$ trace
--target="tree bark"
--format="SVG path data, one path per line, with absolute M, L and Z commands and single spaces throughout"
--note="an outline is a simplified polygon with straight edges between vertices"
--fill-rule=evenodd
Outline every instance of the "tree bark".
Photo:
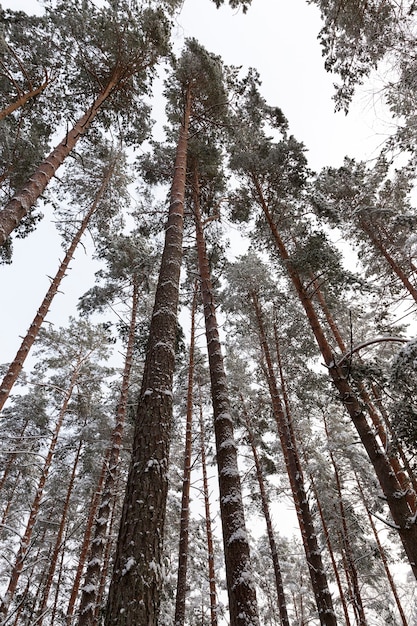
M 119 81 L 119 69 L 113 74 L 106 86 L 86 112 L 66 134 L 64 138 L 37 168 L 28 181 L 15 195 L 0 212 L 0 245 L 4 244 L 9 236 L 31 209 L 42 194 L 57 170 L 74 148 L 77 142 L 86 132 L 104 103 L 117 88 Z
M 89 509 L 89 513 L 84 533 L 83 542 L 80 551 L 80 555 L 68 605 L 66 617 L 66 626 L 71 626 L 75 605 L 78 595 L 79 587 L 84 567 L 88 554 L 93 526 L 94 521 L 99 504 L 102 490 L 106 474 L 110 452 L 110 448 L 108 448 L 103 461 L 101 471 L 95 491 L 93 495 Z
M 190 489 L 192 456 L 192 434 L 193 400 L 194 366 L 195 336 L 195 315 L 196 311 L 198 287 L 196 282 L 194 286 L 194 292 L 191 310 L 191 325 L 188 372 L 188 383 L 186 409 L 186 430 L 183 477 L 180 528 L 179 549 L 177 582 L 175 612 L 174 622 L 175 626 L 184 626 L 185 618 L 186 587 L 189 535 L 189 522 L 190 512 L 189 508 L 190 498 Z
M 62 541 L 67 522 L 69 507 L 79 462 L 81 452 L 84 440 L 80 439 L 76 454 L 74 461 L 63 509 L 60 523 L 57 535 L 55 539 L 55 544 L 50 561 L 50 562 L 42 595 L 42 601 L 37 611 L 38 617 L 36 622 L 37 626 L 42 626 L 43 621 L 56 568 L 60 551 L 62 548 Z
M 228 596 L 229 600 L 230 626 L 254 626 L 259 624 L 256 593 L 250 559 L 250 552 L 246 530 L 241 488 L 237 459 L 237 447 L 235 442 L 225 372 L 216 316 L 215 305 L 201 218 L 198 172 L 195 168 L 193 175 L 193 208 L 196 228 L 197 250 L 206 333 L 211 385 L 220 497 L 220 503 Z
M 46 316 L 68 268 L 68 266 L 74 255 L 76 249 L 89 223 L 91 218 L 97 209 L 99 203 L 103 196 L 111 178 L 114 168 L 115 162 L 109 168 L 104 177 L 100 187 L 92 204 L 75 235 L 56 274 L 51 283 L 49 288 L 29 329 L 21 344 L 13 361 L 10 365 L 6 373 L 0 386 L 0 413 L 9 395 L 13 386 L 22 370 L 25 360 L 38 334 L 42 324 Z
M 24 106 L 30 99 L 32 99 L 44 91 L 47 86 L 49 82 L 47 77 L 44 82 L 36 88 L 34 88 L 27 92 L 20 94 L 18 98 L 13 102 L 9 105 L 0 111 L 0 121 L 6 117 L 19 108 Z
M 319 546 L 305 487 L 303 471 L 297 450 L 297 446 L 289 415 L 285 413 L 280 397 L 264 325 L 262 311 L 256 293 L 250 294 L 255 310 L 262 350 L 267 368 L 266 375 L 271 397 L 273 412 L 276 423 L 296 511 L 310 575 L 311 582 L 320 621 L 323 626 L 336 626 L 337 622 L 336 617 Z
M 79 612 L 78 626 L 93 626 L 95 611 L 105 548 L 108 523 L 115 495 L 116 478 L 124 430 L 127 407 L 130 375 L 133 362 L 133 358 L 139 291 L 138 280 L 136 275 L 133 279 L 131 306 L 131 312 L 128 337 L 120 396 L 117 409 L 116 423 L 113 431 L 107 473 L 100 504 L 95 522 L 94 535 L 90 549 L 90 553 L 81 596 Z
M 136 624 L 155 626 L 159 612 L 162 581 L 162 555 L 168 479 L 167 474 L 168 469 L 172 414 L 172 391 L 175 356 L 179 283 L 182 257 L 183 223 L 188 134 L 191 109 L 191 89 L 187 88 L 184 113 L 176 154 L 174 176 L 171 192 L 169 213 L 164 246 L 149 335 L 149 340 L 136 419 L 131 462 L 122 514 L 112 579 L 110 585 L 105 621 L 106 626 L 129 626 Z
M 203 488 L 205 511 L 205 518 L 207 545 L 208 561 L 209 588 L 210 598 L 210 622 L 211 626 L 218 626 L 218 608 L 216 586 L 216 579 L 214 563 L 214 545 L 211 518 L 209 492 L 206 457 L 205 449 L 203 412 L 200 392 L 199 405 L 200 439 L 200 444 L 203 484 Z
M 279 559 L 278 550 L 275 539 L 272 522 L 265 485 L 264 476 L 260 459 L 257 451 L 255 439 L 250 419 L 245 408 L 243 397 L 240 395 L 245 422 L 246 430 L 248 434 L 248 438 L 254 459 L 258 483 L 261 497 L 262 509 L 265 519 L 266 527 L 273 565 L 280 617 L 282 626 L 290 626 L 284 591 L 283 581 Z

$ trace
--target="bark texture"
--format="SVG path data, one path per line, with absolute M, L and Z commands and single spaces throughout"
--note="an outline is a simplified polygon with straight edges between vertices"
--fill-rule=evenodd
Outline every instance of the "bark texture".
M 237 461 L 237 447 L 235 442 L 225 372 L 216 316 L 215 305 L 201 218 L 198 179 L 198 174 L 195 170 L 193 178 L 193 206 L 195 218 L 198 260 L 206 330 L 206 334 L 209 362 L 216 445 L 216 451 L 219 480 L 220 504 L 226 571 L 227 587 L 229 600 L 230 626 L 254 626 L 259 624 L 256 594 L 250 559 L 249 545 L 246 531 L 240 479 Z
M 171 191 L 169 213 L 164 246 L 150 329 L 148 346 L 135 426 L 131 463 L 122 513 L 112 579 L 110 585 L 105 621 L 106 626 L 156 625 L 160 606 L 160 596 L 163 578 L 162 555 L 166 502 L 168 483 L 167 477 L 172 415 L 172 387 L 175 358 L 179 285 L 182 255 L 183 224 L 188 132 L 191 108 L 191 93 L 188 88 L 183 121 L 177 146 L 174 175 Z

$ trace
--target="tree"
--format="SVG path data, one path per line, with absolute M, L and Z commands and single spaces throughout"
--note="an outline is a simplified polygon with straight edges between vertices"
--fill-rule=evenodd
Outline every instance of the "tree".
M 157 60 L 168 51 L 169 25 L 163 9 L 148 7 L 140 9 L 127 1 L 116 7 L 110 4 L 99 9 L 75 0 L 71 3 L 58 3 L 50 17 L 55 26 L 64 50 L 70 55 L 75 51 L 81 72 L 80 80 L 85 88 L 83 99 L 91 92 L 92 102 L 56 147 L 38 166 L 29 179 L 0 212 L 0 245 L 4 244 L 11 233 L 30 211 L 59 167 L 88 130 L 98 113 L 103 110 L 103 124 L 107 129 L 120 114 L 123 121 L 125 139 L 132 143 L 143 140 L 147 132 L 147 108 L 141 97 L 146 93 Z M 132 20 L 132 10 L 136 12 Z M 74 63 L 68 63 L 72 69 Z
M 136 622 L 154 625 L 158 615 L 162 582 L 162 556 L 172 413 L 172 386 L 175 358 L 179 280 L 181 268 L 185 185 L 189 128 L 192 122 L 198 127 L 199 119 L 207 117 L 225 102 L 220 61 L 208 53 L 194 41 L 190 40 L 182 56 L 176 64 L 174 76 L 167 88 L 170 118 L 179 124 L 179 137 L 177 145 L 164 246 L 149 333 L 149 338 L 134 433 L 132 461 L 129 473 L 105 621 L 107 626 L 124 626 Z

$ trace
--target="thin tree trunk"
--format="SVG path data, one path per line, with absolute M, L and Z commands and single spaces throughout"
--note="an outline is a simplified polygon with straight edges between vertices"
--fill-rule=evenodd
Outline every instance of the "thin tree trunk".
M 67 528 L 67 532 L 64 538 L 62 545 L 60 564 L 58 574 L 57 582 L 55 592 L 54 600 L 52 609 L 51 614 L 50 626 L 54 626 L 55 622 L 55 617 L 57 612 L 59 596 L 63 574 L 64 568 L 64 563 L 66 551 L 66 546 L 68 531 L 68 526 Z
M 384 245 L 376 235 L 369 224 L 365 220 L 361 219 L 359 225 L 369 238 L 372 244 L 384 258 L 406 289 L 417 303 L 417 290 L 413 285 L 401 267 L 390 254 Z
M 246 430 L 248 434 L 248 438 L 254 459 L 259 488 L 261 497 L 262 509 L 265 519 L 266 527 L 273 565 L 278 603 L 281 623 L 282 626 L 290 626 L 285 597 L 284 588 L 278 552 L 273 529 L 272 520 L 269 508 L 268 499 L 265 486 L 264 475 L 256 446 L 255 439 L 250 418 L 245 407 L 243 397 L 240 396 L 245 422 Z
M 362 502 L 367 514 L 381 558 L 386 574 L 389 583 L 400 615 L 403 626 L 408 626 L 408 624 L 398 593 L 396 586 L 389 567 L 385 551 L 379 538 L 378 532 L 367 503 L 359 478 L 355 471 L 355 476 Z
M 0 121 L 5 118 L 13 112 L 19 108 L 23 107 L 28 101 L 34 98 L 45 90 L 49 82 L 48 77 L 44 82 L 36 88 L 34 88 L 27 92 L 20 94 L 18 98 L 5 108 L 0 111 Z
M 218 626 L 218 608 L 216 586 L 216 579 L 214 561 L 214 546 L 211 517 L 208 478 L 205 448 L 203 410 L 201 396 L 201 388 L 199 383 L 199 414 L 200 436 L 200 448 L 203 483 L 203 488 L 205 511 L 205 520 L 207 544 L 210 603 L 210 622 L 211 626 Z
M 363 605 L 360 589 L 357 569 L 350 540 L 345 508 L 342 493 L 342 488 L 339 470 L 333 453 L 331 447 L 331 443 L 327 423 L 323 415 L 325 431 L 328 442 L 328 452 L 334 473 L 337 492 L 340 516 L 342 527 L 342 543 L 346 556 L 347 566 L 349 570 L 353 594 L 353 601 L 355 612 L 358 617 L 358 626 L 367 626 L 367 622 Z
M 251 296 L 256 314 L 261 345 L 267 368 L 266 374 L 272 402 L 272 406 L 293 497 L 302 538 L 320 622 L 324 626 L 335 626 L 337 622 L 323 564 L 305 487 L 303 473 L 297 450 L 295 438 L 290 422 L 290 416 L 286 415 L 279 395 L 278 388 L 264 325 L 261 307 L 256 294 L 252 292 Z
M 280 236 L 271 214 L 263 196 L 262 189 L 255 175 L 251 178 L 257 191 L 262 209 L 281 257 L 285 264 L 287 271 L 300 300 L 327 367 L 330 376 L 340 396 L 341 400 L 350 416 L 368 455 L 388 504 L 394 523 L 394 527 L 398 532 L 415 577 L 417 578 L 417 526 L 415 516 L 415 511 L 411 510 L 407 502 L 408 493 L 403 490 L 392 468 L 385 451 L 376 439 L 372 428 L 368 423 L 367 417 L 360 400 L 347 378 L 345 368 L 337 364 L 330 346 L 323 331 L 319 320 L 309 297 L 296 270 L 293 266 L 283 241 Z
M 97 600 L 97 595 L 103 561 L 109 517 L 115 495 L 115 486 L 126 417 L 129 383 L 133 360 L 139 291 L 138 280 L 136 275 L 133 279 L 131 306 L 131 312 L 129 330 L 120 396 L 117 409 L 116 423 L 113 432 L 107 473 L 98 513 L 95 522 L 94 537 L 91 544 L 89 557 L 80 602 L 78 626 L 92 626 L 94 622 L 94 613 Z
M 230 626 L 253 626 L 259 624 L 255 587 L 251 565 L 249 545 L 246 531 L 240 479 L 237 461 L 237 447 L 235 442 L 225 372 L 216 316 L 215 305 L 201 218 L 198 173 L 194 168 L 193 205 L 196 229 L 197 251 L 205 322 L 210 374 L 219 483 L 221 515 L 230 619 Z
M 34 499 L 32 503 L 31 509 L 26 527 L 25 532 L 21 540 L 19 549 L 17 553 L 6 592 L 0 605 L 0 617 L 5 618 L 7 614 L 10 604 L 14 596 L 29 548 L 33 530 L 39 511 L 45 485 L 53 459 L 54 453 L 58 438 L 67 409 L 79 372 L 80 363 L 74 371 L 61 408 L 59 413 L 54 432 L 45 461 Z
M 68 605 L 66 617 L 66 626 L 71 626 L 74 609 L 77 598 L 82 575 L 85 563 L 87 558 L 94 521 L 101 497 L 101 494 L 108 466 L 108 461 L 110 453 L 110 448 L 108 448 L 103 461 L 101 471 L 95 491 L 91 500 L 88 517 L 84 533 L 83 542 L 80 551 L 80 555 Z
M 321 504 L 318 492 L 315 485 L 314 477 L 310 474 L 310 481 L 316 502 L 322 525 L 324 535 L 330 556 L 335 577 L 339 592 L 339 596 L 342 604 L 346 626 L 351 626 L 351 624 L 345 595 L 339 573 L 339 569 L 335 559 L 334 553 L 327 524 Z
M 172 414 L 172 394 L 177 326 L 177 316 L 182 250 L 185 187 L 188 135 L 192 101 L 189 87 L 185 96 L 185 107 L 176 154 L 174 177 L 171 192 L 169 213 L 164 246 L 149 335 L 149 340 L 136 419 L 131 463 L 122 514 L 112 579 L 110 585 L 105 621 L 106 626 L 129 626 L 136 624 L 155 626 L 159 612 L 162 581 L 162 557 L 166 502 L 168 486 L 168 469 Z
M 77 141 L 84 135 L 104 103 L 117 88 L 119 81 L 118 71 L 115 71 L 109 80 L 108 84 L 97 97 L 92 105 L 86 112 L 66 134 L 63 139 L 37 168 L 28 181 L 15 195 L 0 212 L 0 245 L 4 244 L 11 233 L 19 224 L 21 220 L 25 217 L 42 194 L 52 178 L 76 145 Z
M 69 507 L 79 462 L 81 452 L 83 444 L 83 440 L 81 438 L 79 443 L 73 464 L 72 470 L 68 486 L 60 523 L 57 535 L 55 541 L 54 549 L 52 554 L 44 588 L 43 593 L 42 601 L 38 610 L 38 615 L 37 626 L 42 626 L 43 620 L 43 614 L 46 608 L 58 560 L 60 550 L 62 549 L 62 541 L 67 522 Z
M 13 361 L 10 365 L 0 385 L 0 413 L 9 395 L 12 388 L 22 370 L 25 360 L 34 342 L 37 337 L 41 326 L 47 314 L 53 299 L 57 292 L 68 268 L 68 266 L 83 235 L 105 192 L 111 178 L 114 168 L 114 161 L 106 173 L 100 187 L 92 204 L 75 235 L 56 274 L 51 283 L 49 288 L 27 333 L 23 340 Z
M 186 431 L 183 476 L 180 529 L 177 583 L 176 594 L 175 613 L 174 622 L 175 626 L 184 626 L 185 618 L 186 587 L 189 535 L 189 524 L 190 512 L 189 508 L 190 498 L 191 464 L 192 466 L 192 434 L 193 400 L 194 366 L 195 336 L 195 318 L 197 302 L 198 286 L 196 281 L 194 287 L 194 291 L 191 309 L 191 325 L 188 372 L 188 385 L 186 407 Z

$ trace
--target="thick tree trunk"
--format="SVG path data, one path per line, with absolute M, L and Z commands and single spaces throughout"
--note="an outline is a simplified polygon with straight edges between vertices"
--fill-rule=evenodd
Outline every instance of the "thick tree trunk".
M 368 421 L 362 402 L 355 390 L 348 381 L 345 368 L 337 364 L 333 353 L 324 333 L 311 301 L 305 290 L 299 275 L 293 266 L 283 241 L 278 231 L 263 195 L 261 186 L 254 174 L 252 179 L 257 192 L 260 204 L 270 229 L 281 258 L 284 262 L 289 276 L 304 309 L 311 328 L 323 357 L 330 376 L 366 450 L 388 504 L 394 522 L 393 526 L 397 530 L 415 576 L 417 579 L 417 526 L 416 511 L 410 509 L 408 502 L 408 491 L 404 491 L 393 470 L 385 451 L 376 439 L 372 427 Z
M 79 368 L 76 368 L 73 374 L 61 408 L 58 417 L 45 461 L 31 508 L 25 531 L 20 544 L 12 570 L 8 586 L 0 606 L 0 617 L 4 619 L 6 617 L 10 604 L 14 597 L 27 553 L 29 549 L 33 529 L 36 522 L 40 507 L 46 481 L 48 477 L 54 454 L 58 438 L 67 409 L 79 372 Z
M 176 153 L 175 168 L 165 240 L 149 335 L 149 340 L 136 420 L 131 463 L 122 514 L 112 580 L 110 586 L 105 619 L 106 626 L 156 625 L 160 604 L 160 598 L 163 579 L 162 557 L 166 503 L 168 484 L 168 469 L 172 414 L 172 393 L 177 326 L 177 314 L 182 253 L 184 202 L 188 135 L 191 107 L 191 92 L 188 88 L 186 95 L 186 104 Z
M 192 429 L 193 407 L 194 362 L 195 340 L 195 317 L 197 301 L 198 286 L 195 282 L 191 311 L 191 325 L 188 372 L 188 383 L 186 407 L 186 430 L 183 477 L 180 528 L 179 549 L 177 582 L 175 612 L 174 622 L 175 626 L 184 626 L 185 618 L 186 585 L 189 536 L 189 521 L 190 513 L 189 509 L 192 456 Z
M 68 268 L 68 266 L 73 257 L 78 244 L 99 204 L 108 185 L 114 169 L 114 162 L 109 168 L 103 179 L 102 183 L 90 208 L 82 221 L 80 226 L 75 235 L 55 276 L 52 281 L 48 290 L 30 327 L 13 361 L 10 365 L 6 373 L 0 386 L 0 413 L 9 395 L 12 388 L 22 370 L 26 358 L 33 344 L 36 339 L 42 324 L 50 308 L 52 301 L 58 290 Z
M 58 560 L 59 554 L 63 547 L 62 545 L 62 541 L 67 522 L 67 518 L 73 489 L 78 467 L 78 463 L 80 458 L 82 448 L 84 441 L 80 439 L 73 465 L 69 483 L 57 535 L 55 539 L 55 544 L 46 578 L 45 584 L 43 590 L 42 601 L 37 611 L 38 617 L 36 622 L 37 626 L 42 626 L 43 621 L 55 572 Z
M 94 616 L 105 548 L 108 523 L 115 495 L 116 477 L 117 473 L 126 417 L 130 375 L 132 368 L 138 303 L 139 299 L 139 289 L 137 277 L 133 277 L 130 323 L 120 395 L 117 410 L 116 422 L 113 432 L 106 478 L 100 504 L 95 522 L 94 537 L 91 544 L 90 553 L 81 596 L 79 612 L 78 626 L 92 626 L 94 622 Z
M 193 206 L 196 228 L 197 250 L 205 322 L 210 374 L 219 483 L 220 503 L 228 596 L 229 600 L 230 626 L 254 626 L 259 624 L 255 587 L 251 565 L 249 545 L 246 530 L 241 488 L 237 459 L 237 447 L 235 442 L 225 372 L 216 316 L 215 305 L 201 219 L 198 174 L 195 169 L 194 173 Z
M 319 546 L 305 487 L 303 472 L 297 450 L 297 446 L 289 417 L 285 412 L 281 402 L 269 347 L 264 326 L 262 311 L 256 294 L 252 292 L 251 296 L 255 310 L 261 345 L 267 368 L 266 374 L 271 397 L 273 410 L 295 506 L 302 538 L 320 622 L 324 626 L 336 626 L 337 622 L 322 560 Z
M 265 519 L 266 527 L 273 565 L 280 617 L 282 626 L 290 626 L 285 597 L 283 581 L 279 559 L 278 550 L 275 539 L 272 522 L 265 485 L 264 476 L 260 459 L 257 451 L 255 439 L 250 418 L 246 411 L 243 398 L 241 395 L 241 401 L 249 443 L 251 448 L 254 459 L 258 483 L 261 497 L 262 509 Z
M 73 622 L 72 618 L 73 616 L 75 604 L 77 600 L 79 588 L 84 567 L 88 554 L 94 521 L 101 497 L 102 490 L 108 466 L 108 461 L 110 453 L 110 448 L 108 448 L 103 461 L 101 471 L 95 491 L 93 495 L 89 509 L 89 513 L 84 533 L 83 542 L 80 551 L 80 556 L 78 562 L 77 569 L 72 588 L 66 615 L 66 626 L 70 626 Z
M 386 451 L 387 457 L 406 497 L 410 510 L 417 511 L 417 504 L 415 482 L 415 478 L 400 446 L 393 444 L 392 439 L 387 431 L 390 427 L 389 419 L 378 395 L 374 394 L 377 399 L 376 404 L 372 401 L 364 383 L 355 379 L 355 384 L 360 398 L 364 404 L 375 428 L 375 433 L 378 437 L 383 448 Z M 339 348 L 343 354 L 347 354 L 347 347 L 343 340 L 339 329 L 328 307 L 324 296 L 319 287 L 315 284 L 315 294 Z M 402 467 L 397 456 L 397 452 L 403 461 L 404 467 Z M 378 406 L 380 413 L 377 410 L 376 406 Z
M 202 402 L 200 392 L 199 405 L 200 441 L 200 446 L 203 484 L 203 488 L 205 511 L 205 518 L 207 545 L 208 563 L 209 586 L 210 598 L 210 622 L 211 626 L 218 626 L 218 608 L 216 586 L 216 579 L 214 563 L 214 545 L 211 518 L 209 492 L 204 435 L 204 426 Z
M 119 80 L 118 73 L 114 72 L 106 87 L 97 97 L 93 104 L 86 112 L 66 134 L 64 138 L 37 168 L 28 181 L 15 195 L 0 212 L 0 245 L 4 244 L 11 233 L 18 226 L 20 222 L 30 211 L 45 189 L 56 172 L 74 148 L 77 142 L 86 132 L 103 104 L 117 88 Z
M 30 89 L 30 91 L 20 94 L 18 98 L 4 109 L 0 110 L 0 121 L 5 118 L 19 108 L 24 106 L 28 101 L 34 98 L 44 91 L 47 86 L 49 82 L 47 77 L 44 82 L 36 88 Z

